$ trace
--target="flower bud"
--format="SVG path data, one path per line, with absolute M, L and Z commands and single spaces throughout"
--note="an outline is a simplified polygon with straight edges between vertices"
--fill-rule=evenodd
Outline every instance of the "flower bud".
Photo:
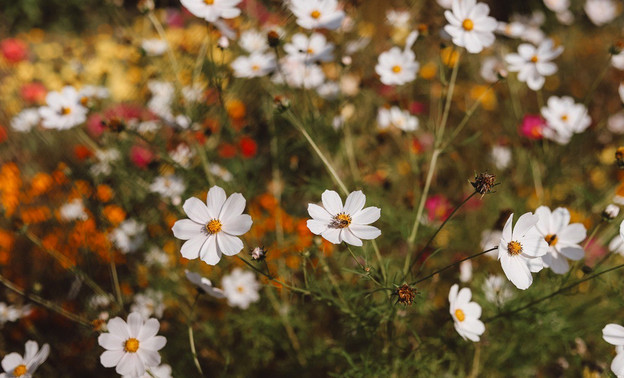
M 615 219 L 618 215 L 620 210 L 619 207 L 613 204 L 609 204 L 605 209 L 602 214 L 602 218 L 607 221 L 609 221 Z
M 266 257 L 267 251 L 263 248 L 265 247 L 255 247 L 250 253 L 252 259 L 256 261 L 261 261 L 265 259 Z

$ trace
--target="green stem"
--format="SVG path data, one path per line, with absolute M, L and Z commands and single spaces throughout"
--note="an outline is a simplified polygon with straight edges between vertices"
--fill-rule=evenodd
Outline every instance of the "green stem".
M 202 293 L 198 292 L 194 300 L 189 317 L 188 326 L 188 332 L 190 349 L 193 357 L 194 363 L 197 369 L 201 376 L 203 376 L 203 372 L 200 364 L 197 355 L 192 324 L 194 320 L 194 314 L 197 303 L 199 298 Z
M 467 257 L 452 264 L 440 269 L 435 271 L 427 276 L 414 282 L 409 285 L 412 286 L 427 280 L 432 277 L 440 273 L 453 267 L 458 265 L 463 262 L 477 257 L 489 252 L 491 252 L 499 248 L 497 247 L 493 247 L 493 248 L 483 251 L 473 255 Z
M 281 281 L 276 279 L 270 275 L 257 268 L 252 264 L 238 255 L 236 256 L 242 261 L 249 267 L 258 273 L 264 276 L 271 281 L 272 281 L 281 285 L 292 291 L 302 293 L 300 294 L 309 295 L 313 295 L 310 291 L 291 286 Z

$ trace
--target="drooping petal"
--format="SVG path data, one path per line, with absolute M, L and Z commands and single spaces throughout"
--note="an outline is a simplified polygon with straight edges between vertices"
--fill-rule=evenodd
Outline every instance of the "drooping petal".
M 228 234 L 238 236 L 244 234 L 249 231 L 253 222 L 251 216 L 247 214 L 242 214 L 237 217 L 231 218 L 226 221 L 222 220 L 223 221 L 222 230 Z
M 203 232 L 204 225 L 200 224 L 190 219 L 183 219 L 175 222 L 174 226 L 172 228 L 173 233 L 176 238 L 183 240 L 188 240 Z
M 198 223 L 202 224 L 206 224 L 212 219 L 211 215 L 208 210 L 207 206 L 202 201 L 195 197 L 191 197 L 184 202 L 183 208 L 188 217 L 192 220 Z
M 322 199 L 323 207 L 333 216 L 343 212 L 342 200 L 341 199 L 337 192 L 329 190 L 325 190 L 322 195 Z
M 355 191 L 350 193 L 345 202 L 343 211 L 347 214 L 353 215 L 363 209 L 366 199 L 366 198 L 362 191 Z
M 218 218 L 224 223 L 228 223 L 232 219 L 237 217 L 243 213 L 246 203 L 246 199 L 239 193 L 234 193 L 226 200 L 219 214 Z
M 223 232 L 221 232 L 216 235 L 217 242 L 217 246 L 221 251 L 224 255 L 231 256 L 238 254 L 244 247 L 243 242 L 238 237 L 230 235 Z

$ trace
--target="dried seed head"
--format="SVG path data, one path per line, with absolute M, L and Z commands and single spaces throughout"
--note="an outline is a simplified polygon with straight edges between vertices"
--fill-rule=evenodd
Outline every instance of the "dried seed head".
M 263 247 L 255 247 L 250 253 L 252 259 L 257 261 L 261 261 L 265 259 L 266 258 L 267 250 Z
M 624 169 L 624 147 L 620 147 L 616 150 L 615 155 L 616 163 L 619 169 Z
M 396 294 L 398 297 L 398 302 L 407 306 L 412 304 L 416 294 L 416 289 L 411 288 L 408 284 L 403 284 L 402 286 L 397 289 Z
M 490 192 L 492 188 L 495 184 L 496 176 L 492 174 L 485 173 L 481 173 L 475 177 L 475 181 L 470 183 L 478 194 L 484 195 Z

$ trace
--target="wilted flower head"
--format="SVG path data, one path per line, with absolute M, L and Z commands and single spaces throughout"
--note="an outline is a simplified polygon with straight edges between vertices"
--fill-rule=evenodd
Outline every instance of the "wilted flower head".
M 398 297 L 398 303 L 400 303 L 407 306 L 408 305 L 412 305 L 414 299 L 417 292 L 416 288 L 412 288 L 407 284 L 403 284 L 402 286 L 397 289 L 395 293 Z
M 475 176 L 475 181 L 471 183 L 477 193 L 484 195 L 491 192 L 492 187 L 495 185 L 496 177 L 495 175 L 487 173 L 481 173 Z

